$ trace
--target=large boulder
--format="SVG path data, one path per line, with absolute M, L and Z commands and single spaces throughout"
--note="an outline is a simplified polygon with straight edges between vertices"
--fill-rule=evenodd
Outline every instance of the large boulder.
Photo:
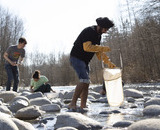
M 9 118 L 0 114 L 0 130 L 19 130 L 15 123 Z
M 144 119 L 146 120 L 141 120 L 137 122 L 134 123 L 128 127 L 128 130 L 160 130 L 160 119 Z
M 72 92 L 65 92 L 64 95 L 64 99 L 72 99 L 72 97 L 74 93 L 74 91 L 70 91 Z
M 23 100 L 27 101 L 29 104 L 29 99 L 27 97 L 23 96 L 19 96 L 15 97 L 15 98 L 11 100 L 10 104 L 20 99 Z
M 131 125 L 133 122 L 131 121 L 120 121 L 115 123 L 114 122 L 113 127 L 123 127 L 121 128 L 126 127 L 127 127 Z
M 31 99 L 34 99 L 40 97 L 44 97 L 44 95 L 40 92 L 36 92 L 28 95 L 25 96 L 30 100 Z
M 102 125 L 98 122 L 81 114 L 80 113 L 72 112 L 65 112 L 67 113 L 63 113 L 57 116 L 57 120 L 55 125 L 55 129 L 68 126 L 76 128 L 79 130 L 87 130 L 91 129 L 94 130 L 98 130 L 102 128 Z
M 1 105 L 0 108 L 0 112 L 5 113 L 11 115 L 13 113 L 7 108 L 9 107 L 5 106 Z
M 48 112 L 57 112 L 61 110 L 60 106 L 56 104 L 45 104 L 47 105 L 43 105 L 39 108 L 42 110 Z
M 79 130 L 73 127 L 62 127 L 57 129 L 58 130 Z
M 129 97 L 138 98 L 143 98 L 143 93 L 142 92 L 135 89 L 126 89 L 124 92 L 125 97 Z
M 160 105 L 150 105 L 146 107 L 145 107 L 143 111 L 143 115 L 148 116 L 156 116 L 160 115 Z
M 91 92 L 90 90 L 88 95 L 90 95 L 94 97 L 96 99 L 100 98 L 101 97 L 100 93 L 92 91 Z
M 33 125 L 29 123 L 18 119 L 16 118 L 11 118 L 12 120 L 17 126 L 19 130 L 34 130 L 36 129 L 32 126 Z
M 37 106 L 28 106 L 30 107 L 23 108 L 17 111 L 15 115 L 16 118 L 24 120 L 29 120 L 39 118 L 37 117 L 41 116 L 41 112 Z
M 0 94 L 0 98 L 3 98 L 5 103 L 9 102 L 10 101 L 17 96 L 18 96 L 18 93 L 13 91 L 6 91 L 1 93 Z
M 145 108 L 146 107 L 150 105 L 160 105 L 160 98 L 151 98 L 151 99 L 144 103 Z
M 9 109 L 13 112 L 17 112 L 18 110 L 26 107 L 29 106 L 29 102 L 25 100 L 21 99 L 17 99 L 17 100 L 11 103 Z
M 30 105 L 35 105 L 40 106 L 48 104 L 52 104 L 52 102 L 48 99 L 45 97 L 38 97 L 40 98 L 31 99 L 30 101 Z

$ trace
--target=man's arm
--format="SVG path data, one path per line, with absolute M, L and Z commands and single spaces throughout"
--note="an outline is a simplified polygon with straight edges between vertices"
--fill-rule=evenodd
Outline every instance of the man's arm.
M 91 41 L 88 41 L 83 43 L 83 47 L 84 51 L 91 52 L 109 52 L 110 50 L 110 48 L 106 46 L 94 45 L 93 46 Z
M 9 62 L 12 66 L 16 66 L 17 64 L 16 63 L 11 61 L 8 57 L 8 53 L 6 51 L 3 56 L 4 56 L 5 60 Z
M 111 62 L 109 58 L 105 53 L 101 52 L 96 52 L 96 55 L 98 59 L 103 61 L 104 63 L 108 65 L 109 68 L 115 68 L 117 66 Z

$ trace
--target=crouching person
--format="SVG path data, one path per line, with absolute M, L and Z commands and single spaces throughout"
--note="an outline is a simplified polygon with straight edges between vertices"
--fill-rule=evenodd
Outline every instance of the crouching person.
M 32 92 L 42 92 L 43 93 L 53 91 L 51 92 L 56 92 L 51 89 L 51 85 L 47 83 L 49 82 L 47 81 L 49 81 L 47 77 L 43 75 L 40 75 L 40 71 L 38 70 L 36 70 L 32 76 L 30 89 L 31 89 Z

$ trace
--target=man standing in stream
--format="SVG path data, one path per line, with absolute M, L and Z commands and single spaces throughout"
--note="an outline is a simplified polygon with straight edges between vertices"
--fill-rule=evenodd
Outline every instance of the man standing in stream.
M 25 57 L 25 52 L 24 48 L 27 43 L 26 39 L 24 38 L 20 38 L 18 42 L 18 45 L 13 45 L 9 47 L 8 48 L 4 54 L 4 57 L 6 61 L 5 62 L 5 67 L 7 74 L 8 78 L 6 87 L 6 91 L 10 91 L 12 81 L 14 80 L 13 89 L 13 91 L 17 92 L 18 85 L 19 81 L 19 74 L 18 65 L 21 65 L 24 57 Z
M 77 100 L 80 96 L 81 100 L 81 102 L 80 106 L 79 111 L 83 113 L 84 112 L 84 108 L 86 108 L 86 103 L 88 95 L 88 90 L 90 82 L 89 73 L 89 63 L 95 53 L 97 57 L 97 58 L 107 64 L 109 68 L 114 68 L 116 67 L 109 59 L 106 55 L 105 52 L 109 52 L 110 50 L 110 48 L 106 46 L 102 46 L 100 45 L 101 37 L 102 34 L 107 32 L 110 28 L 114 26 L 113 22 L 106 17 L 101 17 L 96 19 L 97 25 L 88 27 L 83 30 L 78 37 L 74 43 L 73 47 L 70 54 L 70 61 L 72 66 L 76 72 L 79 78 L 79 82 L 76 87 L 75 90 L 71 103 L 69 105 L 69 111 L 78 111 L 76 107 Z

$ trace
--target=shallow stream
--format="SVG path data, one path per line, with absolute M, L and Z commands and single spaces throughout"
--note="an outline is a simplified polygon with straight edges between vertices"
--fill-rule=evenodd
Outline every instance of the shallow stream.
M 113 124 L 119 121 L 127 120 L 130 121 L 136 121 L 148 118 L 148 117 L 143 116 L 143 113 L 142 113 L 144 106 L 143 107 L 144 102 L 144 98 L 136 100 L 134 103 L 137 107 L 136 108 L 132 108 L 128 105 L 134 105 L 132 104 L 126 103 L 127 105 L 127 107 L 119 108 L 115 108 L 109 107 L 107 103 L 92 103 L 88 105 L 89 110 L 88 112 L 83 115 L 85 115 L 101 123 L 104 127 L 103 129 L 107 130 L 112 129 L 116 129 L 112 127 Z M 144 97 L 152 97 L 158 95 L 160 95 L 160 83 L 147 83 L 145 84 L 125 84 L 124 89 L 124 90 L 130 88 L 136 89 L 143 92 L 144 93 Z M 54 125 L 56 121 L 56 114 L 60 113 L 59 112 L 57 113 L 48 113 L 44 115 L 43 116 L 41 120 L 42 123 L 45 118 L 45 122 L 47 119 L 47 122 L 45 126 L 40 126 L 40 124 L 39 120 L 30 121 L 37 130 L 54 130 Z M 58 87 L 54 87 L 54 90 L 59 91 L 69 91 L 75 88 L 75 86 L 60 86 Z M 121 113 L 104 114 L 100 114 L 100 112 L 105 111 L 109 111 L 112 110 L 117 110 L 121 112 Z M 63 112 L 65 111 L 65 108 L 64 108 L 60 111 Z M 124 103 L 125 104 L 126 100 Z M 93 85 L 92 87 L 94 87 Z M 122 129 L 121 127 L 120 129 Z

